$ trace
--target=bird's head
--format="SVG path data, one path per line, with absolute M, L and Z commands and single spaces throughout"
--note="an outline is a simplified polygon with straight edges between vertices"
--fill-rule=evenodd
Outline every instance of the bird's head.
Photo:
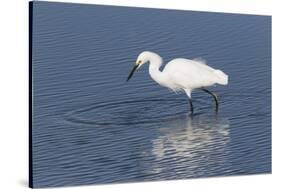
M 145 51 L 140 54 L 139 55 L 135 63 L 133 68 L 130 73 L 127 79 L 127 81 L 132 77 L 135 71 L 139 69 L 142 65 L 148 62 L 150 61 L 148 60 L 150 60 L 153 53 L 151 52 Z

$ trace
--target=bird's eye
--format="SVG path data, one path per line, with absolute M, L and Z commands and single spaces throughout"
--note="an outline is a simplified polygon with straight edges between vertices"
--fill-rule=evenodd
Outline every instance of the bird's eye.
M 139 64 L 143 61 L 139 60 L 138 59 L 137 64 Z

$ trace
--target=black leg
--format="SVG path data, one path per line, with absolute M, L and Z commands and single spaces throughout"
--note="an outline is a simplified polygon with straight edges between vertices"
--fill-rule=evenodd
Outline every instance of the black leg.
M 218 99 L 217 95 L 214 93 L 213 93 L 210 91 L 204 88 L 201 89 L 206 92 L 211 95 L 212 95 L 213 99 L 214 98 L 216 105 L 216 112 L 218 112 L 218 105 L 219 107 Z
M 193 106 L 191 98 L 188 98 L 190 106 L 191 114 L 193 114 Z

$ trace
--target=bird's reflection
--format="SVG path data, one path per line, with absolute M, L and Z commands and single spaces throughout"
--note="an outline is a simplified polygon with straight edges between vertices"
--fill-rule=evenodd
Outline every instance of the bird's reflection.
M 168 120 L 162 122 L 161 127 L 159 127 L 159 136 L 152 141 L 152 148 L 151 153 L 154 158 L 154 162 L 149 169 L 150 173 L 172 174 L 167 176 L 172 178 L 173 174 L 178 178 L 195 177 L 193 176 L 207 175 L 216 169 L 219 169 L 227 163 L 227 144 L 229 141 L 229 123 L 227 119 L 223 119 L 216 116 L 199 115 L 191 117 L 187 115 Z

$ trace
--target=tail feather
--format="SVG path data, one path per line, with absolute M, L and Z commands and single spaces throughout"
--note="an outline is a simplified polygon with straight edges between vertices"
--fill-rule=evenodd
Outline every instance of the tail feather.
M 227 85 L 228 83 L 228 75 L 227 75 L 223 72 L 220 70 L 216 70 L 214 71 L 218 78 L 217 83 L 223 85 Z

